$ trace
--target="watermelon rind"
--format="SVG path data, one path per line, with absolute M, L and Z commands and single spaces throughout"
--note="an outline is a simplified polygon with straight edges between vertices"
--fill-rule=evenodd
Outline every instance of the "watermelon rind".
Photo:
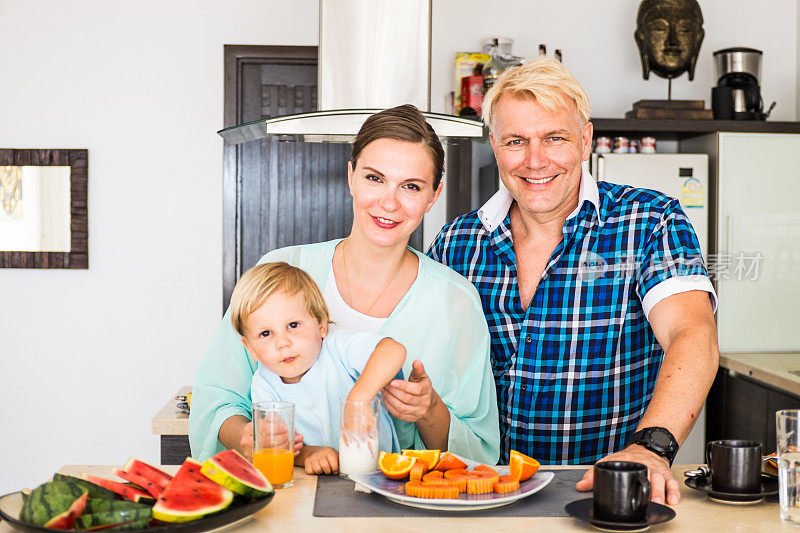
M 102 513 L 111 511 L 124 510 L 151 509 L 152 506 L 133 502 L 126 500 L 118 500 L 98 499 L 90 498 L 87 502 L 84 514 Z
M 265 476 L 235 450 L 227 450 L 218 453 L 205 461 L 201 469 L 202 474 L 221 485 L 240 495 L 250 498 L 260 498 L 270 494 L 273 490 L 272 486 Z
M 186 459 L 157 501 L 152 510 L 153 518 L 164 522 L 179 523 L 195 520 L 227 509 L 233 499 L 233 493 L 228 489 L 210 480 L 201 473 L 202 464 L 190 457 Z
M 83 497 L 87 492 L 76 485 L 65 481 L 50 481 L 35 488 L 24 503 L 20 513 L 20 520 L 38 526 L 43 526 L 59 515 L 68 511 L 77 500 Z
M 76 526 L 81 529 L 87 529 L 94 528 L 98 526 L 115 525 L 121 524 L 126 522 L 143 521 L 149 521 L 152 516 L 152 509 L 143 505 L 140 509 L 120 509 L 103 512 L 97 512 L 90 514 L 85 513 L 78 517 L 75 522 Z
M 45 527 L 49 527 L 55 529 L 72 529 L 76 518 L 80 517 L 85 507 L 88 496 L 88 491 L 84 491 L 82 495 L 72 503 L 72 504 L 68 509 L 52 518 L 44 524 Z
M 113 500 L 117 499 L 117 494 L 109 489 L 100 486 L 83 479 L 76 477 L 55 473 L 53 477 L 53 481 L 63 481 L 75 484 L 82 489 L 88 491 L 89 499 L 108 499 Z

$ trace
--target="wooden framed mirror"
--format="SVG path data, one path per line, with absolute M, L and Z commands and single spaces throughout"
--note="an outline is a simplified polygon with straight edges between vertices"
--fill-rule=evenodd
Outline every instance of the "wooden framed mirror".
M 0 149 L 0 268 L 39 268 L 88 269 L 88 149 Z

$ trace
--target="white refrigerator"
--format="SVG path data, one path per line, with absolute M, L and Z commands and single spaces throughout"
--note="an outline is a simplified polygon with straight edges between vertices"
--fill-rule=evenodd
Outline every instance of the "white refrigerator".
M 591 158 L 591 173 L 597 180 L 655 190 L 677 199 L 688 217 L 696 233 L 705 262 L 709 260 L 709 160 L 707 154 L 593 154 Z M 691 432 L 681 447 L 675 460 L 675 464 L 691 464 L 704 463 L 705 429 L 705 407 L 699 415 Z
M 709 203 L 708 156 L 704 154 L 593 154 L 591 160 L 591 171 L 596 180 L 655 190 L 677 199 L 686 213 L 696 233 L 705 260 L 708 261 L 709 247 L 708 235 Z

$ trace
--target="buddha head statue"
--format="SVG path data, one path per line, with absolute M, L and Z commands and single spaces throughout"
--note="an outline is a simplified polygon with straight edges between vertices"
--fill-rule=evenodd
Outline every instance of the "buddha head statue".
M 675 78 L 688 71 L 689 80 L 694 79 L 694 72 L 700 48 L 704 35 L 702 14 L 697 0 L 642 0 L 639 6 L 637 17 L 637 27 L 634 35 L 640 54 L 644 79 L 647 80 L 651 71 L 661 77 L 669 79 Z

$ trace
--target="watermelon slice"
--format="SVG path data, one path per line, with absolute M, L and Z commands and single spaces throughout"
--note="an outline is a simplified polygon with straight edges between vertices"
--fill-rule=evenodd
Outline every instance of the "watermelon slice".
M 121 469 L 130 473 L 144 478 L 164 489 L 172 478 L 172 476 L 149 464 L 134 458 L 130 458 Z
M 22 521 L 38 526 L 44 526 L 59 529 L 69 529 L 73 527 L 74 519 L 82 513 L 88 497 L 88 491 L 72 483 L 64 481 L 50 481 L 39 486 L 32 491 L 24 503 L 19 516 Z
M 201 473 L 210 479 L 240 495 L 251 498 L 260 498 L 272 492 L 272 486 L 265 476 L 235 450 L 227 450 L 218 453 L 207 460 L 202 466 Z
M 201 472 L 202 463 L 188 457 L 179 470 L 158 499 L 152 510 L 153 517 L 164 522 L 178 523 L 191 521 L 226 509 L 233 500 L 233 493 L 229 490 L 204 476 Z
M 156 501 L 151 495 L 143 490 L 111 480 L 90 475 L 83 475 L 82 479 L 109 490 L 129 500 L 139 503 L 148 503 Z
M 57 515 L 43 525 L 55 529 L 72 529 L 74 526 L 74 521 L 83 513 L 88 497 L 88 491 L 85 491 L 82 496 L 75 500 L 67 510 Z
M 157 499 L 164 490 L 156 484 L 150 481 L 146 478 L 123 470 L 118 468 L 112 469 L 111 473 L 123 479 L 140 487 Z

